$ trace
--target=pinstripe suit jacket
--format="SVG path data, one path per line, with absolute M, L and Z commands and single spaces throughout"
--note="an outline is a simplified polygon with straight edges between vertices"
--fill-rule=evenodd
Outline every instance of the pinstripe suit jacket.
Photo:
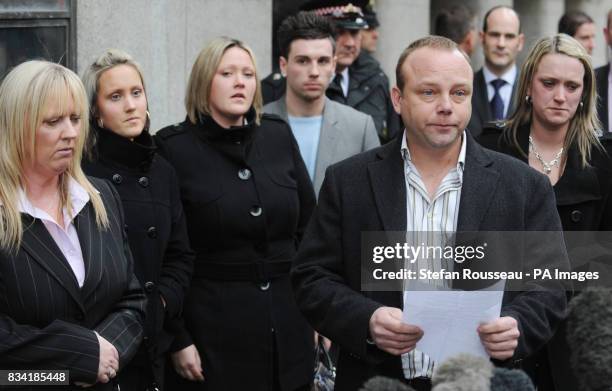
M 142 339 L 142 324 L 146 299 L 132 270 L 132 260 L 124 231 L 123 213 L 118 195 L 110 185 L 100 179 L 88 178 L 100 193 L 110 220 L 110 228 L 105 230 L 98 229 L 92 204 L 88 203 L 74 219 L 82 251 L 86 272 L 84 284 L 80 288 L 68 263 L 41 221 L 22 213 L 24 228 L 22 243 L 16 253 L 0 252 L 0 369 L 47 369 L 70 370 L 70 382 L 95 383 L 99 364 L 99 346 L 94 330 L 114 345 L 119 352 L 121 369 L 127 363 L 136 351 Z M 111 384 L 95 386 L 95 390 L 111 389 Z

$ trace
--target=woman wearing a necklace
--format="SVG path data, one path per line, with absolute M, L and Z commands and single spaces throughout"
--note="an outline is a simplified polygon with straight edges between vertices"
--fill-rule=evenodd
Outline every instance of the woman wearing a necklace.
M 478 140 L 483 146 L 517 157 L 547 176 L 554 188 L 558 211 L 565 231 L 608 231 L 612 229 L 612 162 L 608 153 L 612 148 L 612 139 L 606 137 L 598 138 L 599 123 L 596 112 L 596 96 L 594 75 L 590 57 L 579 43 L 564 33 L 538 40 L 530 52 L 521 69 L 516 101 L 518 105 L 508 120 L 485 128 Z M 553 338 L 528 367 L 536 372 L 531 374 L 540 390 L 578 390 L 577 375 L 573 373 L 570 364 L 570 353 L 567 345 L 565 324 L 562 324 Z

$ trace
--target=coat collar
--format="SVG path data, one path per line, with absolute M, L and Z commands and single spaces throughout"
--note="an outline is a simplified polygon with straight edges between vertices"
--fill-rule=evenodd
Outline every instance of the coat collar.
M 144 171 L 148 170 L 153 159 L 156 149 L 152 137 L 146 129 L 141 132 L 141 134 L 132 141 L 113 132 L 107 129 L 99 128 L 95 123 L 90 126 L 92 126 L 97 138 L 96 143 L 96 152 L 100 160 L 107 161 L 129 169 L 140 169 Z
M 84 308 L 78 283 L 74 274 L 68 262 L 40 219 L 33 218 L 32 216 L 26 214 L 22 214 L 22 223 L 24 227 L 21 246 L 28 254 L 46 270 L 48 274 L 58 281 L 60 285 L 64 287 L 83 312 Z
M 582 167 L 580 155 L 577 147 L 573 144 L 567 152 L 567 159 L 564 171 L 558 181 L 553 187 L 555 193 L 557 205 L 560 206 L 570 205 L 600 199 L 602 198 L 601 189 L 597 173 L 599 168 L 592 166 Z M 518 128 L 517 137 L 521 150 L 528 154 L 529 146 L 529 140 L 530 124 L 528 123 Z M 514 156 L 528 163 L 528 159 L 513 147 Z M 599 153 L 593 149 L 592 154 Z
M 341 140 L 344 134 L 337 126 L 338 120 L 336 111 L 333 106 L 338 103 L 331 100 L 325 96 L 325 101 L 322 116 L 322 121 L 316 160 L 313 182 L 315 189 L 319 189 L 323 181 L 326 168 L 335 161 L 338 148 L 341 144 Z M 265 108 L 267 112 L 278 115 L 289 123 L 286 101 L 286 94 L 278 100 L 271 103 Z
M 491 195 L 495 193 L 500 179 L 501 173 L 496 169 L 489 153 L 476 142 L 469 132 L 464 132 L 467 136 L 466 155 L 458 218 L 457 227 L 457 232 L 478 231 L 485 214 L 488 210 L 492 199 Z
M 404 175 L 403 162 L 400 150 L 402 142 L 402 135 L 377 150 L 377 160 L 367 165 L 373 194 L 380 216 L 384 231 L 401 231 L 406 230 L 406 189 Z M 491 201 L 489 195 L 494 193 L 498 185 L 500 174 L 493 166 L 493 162 L 488 152 L 475 142 L 469 132 L 465 132 L 466 136 L 466 153 L 457 231 L 477 231 Z
M 26 213 L 22 213 L 22 221 L 24 228 L 21 247 L 52 276 L 69 294 L 82 311 L 84 311 L 84 304 L 94 291 L 101 281 L 103 273 L 102 269 L 103 265 L 102 260 L 115 263 L 115 260 L 109 259 L 105 260 L 103 254 L 105 243 L 103 236 L 104 232 L 97 227 L 92 205 L 89 201 L 75 217 L 74 221 L 81 248 L 85 269 L 85 279 L 81 289 L 68 262 L 40 219 L 33 217 Z

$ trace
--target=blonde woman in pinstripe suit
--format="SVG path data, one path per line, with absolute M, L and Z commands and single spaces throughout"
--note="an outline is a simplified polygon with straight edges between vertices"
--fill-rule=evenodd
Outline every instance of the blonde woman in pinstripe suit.
M 47 369 L 68 370 L 72 385 L 95 385 L 94 390 L 111 390 L 115 384 L 112 380 L 131 358 L 141 341 L 145 298 L 132 271 L 132 261 L 124 233 L 123 214 L 118 196 L 111 186 L 102 181 L 87 178 L 80 169 L 82 147 L 88 131 L 88 109 L 86 96 L 79 78 L 71 71 L 59 65 L 43 61 L 28 61 L 18 66 L 8 74 L 0 87 L 0 236 L 0 369 Z

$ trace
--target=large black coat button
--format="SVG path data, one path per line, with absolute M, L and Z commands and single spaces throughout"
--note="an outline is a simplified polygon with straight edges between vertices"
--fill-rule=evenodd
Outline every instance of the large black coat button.
M 147 229 L 147 235 L 151 238 L 157 238 L 157 231 L 156 227 L 152 226 Z
M 238 171 L 238 177 L 242 180 L 246 180 L 250 179 L 251 175 L 252 175 L 251 171 L 247 168 L 243 168 Z
M 119 174 L 114 174 L 112 177 L 113 182 L 116 184 L 121 184 L 123 180 L 122 176 Z
M 149 184 L 149 179 L 146 177 L 144 176 L 138 179 L 138 183 L 143 187 L 147 187 Z
M 262 283 L 259 285 L 259 289 L 262 291 L 267 291 L 270 287 L 270 282 L 268 281 L 269 282 Z
M 148 293 L 152 292 L 155 286 L 155 283 L 151 281 L 146 281 L 144 285 L 144 290 Z
M 262 209 L 260 206 L 253 206 L 250 210 L 250 212 L 249 212 L 253 217 L 257 217 L 261 216 L 263 210 Z
M 578 210 L 573 210 L 575 211 L 572 211 L 570 216 L 572 221 L 576 223 L 580 222 L 582 218 L 582 212 Z

